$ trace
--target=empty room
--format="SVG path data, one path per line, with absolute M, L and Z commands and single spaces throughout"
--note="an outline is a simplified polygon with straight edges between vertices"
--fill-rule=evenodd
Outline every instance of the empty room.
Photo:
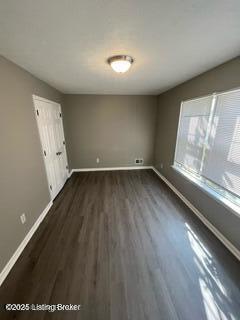
M 0 0 L 0 283 L 0 320 L 43 320 L 240 320 L 240 0 L 122 0 L 6 0 Z

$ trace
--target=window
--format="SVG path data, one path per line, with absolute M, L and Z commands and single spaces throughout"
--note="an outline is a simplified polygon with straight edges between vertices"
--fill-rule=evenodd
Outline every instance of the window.
M 182 102 L 174 162 L 174 166 L 192 176 L 213 189 L 236 204 L 240 205 L 240 90 L 234 90 Z

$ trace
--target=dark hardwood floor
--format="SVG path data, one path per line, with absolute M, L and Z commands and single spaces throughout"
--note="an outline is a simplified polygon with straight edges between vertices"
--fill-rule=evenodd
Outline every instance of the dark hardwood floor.
M 56 199 L 49 213 L 15 265 L 0 289 L 0 303 L 67 304 L 82 304 L 80 311 L 51 312 L 0 312 L 0 319 L 36 319 L 133 320 L 223 320 L 227 319 L 240 320 L 240 264 L 237 260 L 151 170 L 127 171 L 74 173 L 62 191 Z

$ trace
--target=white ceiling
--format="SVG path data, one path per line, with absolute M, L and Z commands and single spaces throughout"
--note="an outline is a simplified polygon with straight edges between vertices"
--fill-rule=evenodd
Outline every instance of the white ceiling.
M 33 74 L 65 93 L 114 94 L 157 94 L 211 68 L 239 55 L 240 49 L 240 0 L 234 0 L 58 0 L 0 0 L 0 54 L 13 61 Z M 135 61 L 129 72 L 121 75 L 114 73 L 106 63 L 106 59 L 113 54 L 125 54 L 132 55 Z

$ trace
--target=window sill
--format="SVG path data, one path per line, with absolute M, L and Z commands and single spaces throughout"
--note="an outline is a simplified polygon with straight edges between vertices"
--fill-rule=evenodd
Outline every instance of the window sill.
M 221 195 L 203 182 L 198 180 L 198 179 L 193 176 L 180 168 L 174 165 L 172 165 L 172 167 L 176 172 L 180 174 L 185 178 L 191 182 L 195 185 L 212 198 L 225 207 L 232 212 L 237 216 L 240 217 L 240 208 L 239 206 L 228 199 Z

